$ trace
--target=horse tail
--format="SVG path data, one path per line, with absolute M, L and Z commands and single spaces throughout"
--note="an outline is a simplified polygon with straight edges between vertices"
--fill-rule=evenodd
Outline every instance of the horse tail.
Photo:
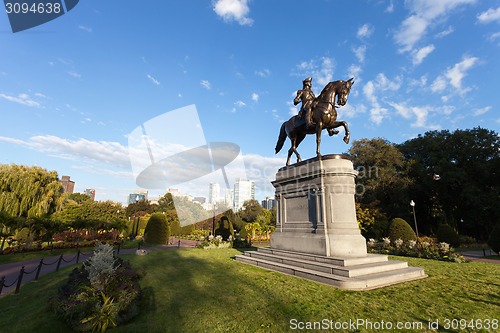
M 287 136 L 285 127 L 286 127 L 287 122 L 284 122 L 281 127 L 280 132 L 276 146 L 275 151 L 276 154 L 281 150 L 285 142 Z

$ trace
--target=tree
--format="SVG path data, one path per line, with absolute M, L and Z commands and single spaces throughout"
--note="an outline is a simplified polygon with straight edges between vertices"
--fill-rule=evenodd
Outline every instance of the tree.
M 363 139 L 354 141 L 352 147 L 348 150 L 355 168 L 359 173 L 356 181 L 357 185 L 356 189 L 357 199 L 363 208 L 367 207 L 378 208 L 390 217 L 400 216 L 407 214 L 406 206 L 409 201 L 407 193 L 408 186 L 412 183 L 412 179 L 407 175 L 412 162 L 406 160 L 401 152 L 392 144 L 386 140 L 381 138 L 374 139 Z
M 247 222 L 254 222 L 257 218 L 262 212 L 263 208 L 257 200 L 252 199 L 244 202 L 241 210 L 239 214 L 244 221 Z
M 498 203 L 500 196 L 500 141 L 498 133 L 478 127 L 470 130 L 457 130 L 452 133 L 446 130 L 440 131 L 431 131 L 403 143 L 398 147 L 407 159 L 414 161 L 409 174 L 414 180 L 410 188 L 411 197 L 417 203 L 415 207 L 420 223 L 429 232 L 436 232 L 438 225 L 443 224 L 449 224 L 460 233 L 472 236 L 479 239 L 486 240 L 493 227 L 500 219 L 500 207 Z
M 80 204 L 86 201 L 90 201 L 92 200 L 91 197 L 85 194 L 81 193 L 73 193 L 68 196 L 68 200 L 71 200 L 79 204 Z
M 161 213 L 154 213 L 149 220 L 147 225 L 145 229 L 145 233 L 144 238 L 146 243 L 153 244 L 167 244 L 168 240 L 170 236 L 170 230 L 169 225 L 167 219 L 165 215 Z
M 175 207 L 173 198 L 171 193 L 167 193 L 161 197 L 158 201 L 158 211 L 163 212 L 165 212 L 171 210 L 175 210 Z
M 36 217 L 40 217 L 54 213 L 62 205 L 62 197 L 63 189 L 62 184 L 58 181 L 57 171 L 48 171 L 36 166 L 32 167 L 12 164 L 13 165 L 0 165 L 0 210 L 11 216 Z
M 126 216 L 130 217 L 133 216 L 143 216 L 147 214 L 152 214 L 157 211 L 158 207 L 159 206 L 155 204 L 151 204 L 150 201 L 137 201 L 139 202 L 131 203 L 129 204 L 126 209 Z

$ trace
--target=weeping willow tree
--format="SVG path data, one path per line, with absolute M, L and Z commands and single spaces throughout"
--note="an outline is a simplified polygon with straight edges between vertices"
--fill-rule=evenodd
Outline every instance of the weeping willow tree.
M 0 210 L 9 215 L 14 217 L 19 216 L 31 218 L 32 217 L 41 217 L 49 215 L 56 211 L 63 201 L 63 188 L 58 179 L 57 172 L 53 171 L 48 171 L 42 168 L 34 166 L 13 165 L 0 165 Z

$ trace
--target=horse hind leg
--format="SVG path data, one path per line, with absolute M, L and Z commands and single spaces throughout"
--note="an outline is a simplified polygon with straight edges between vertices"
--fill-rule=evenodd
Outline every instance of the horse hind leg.
M 320 146 L 321 140 L 322 124 L 319 120 L 316 125 L 316 139 L 317 147 L 316 151 L 318 159 L 321 159 Z

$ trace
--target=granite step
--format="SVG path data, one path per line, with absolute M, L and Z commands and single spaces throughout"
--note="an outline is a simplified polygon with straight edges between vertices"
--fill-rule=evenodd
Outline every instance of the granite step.
M 260 253 L 264 253 L 276 255 L 285 257 L 289 258 L 293 258 L 305 260 L 312 262 L 317 262 L 326 263 L 337 266 L 351 266 L 363 264 L 388 261 L 388 255 L 373 254 L 369 253 L 363 257 L 359 257 L 339 258 L 323 256 L 305 253 L 289 251 L 285 250 L 274 249 L 269 247 L 259 248 L 257 251 Z
M 416 267 L 408 267 L 394 266 L 392 270 L 379 271 L 375 272 L 372 267 L 371 273 L 354 276 L 345 276 L 326 272 L 306 267 L 297 266 L 288 262 L 287 263 L 269 260 L 274 258 L 262 256 L 255 256 L 242 254 L 235 257 L 237 261 L 266 269 L 283 273 L 323 283 L 347 290 L 366 290 L 378 288 L 398 283 L 415 280 L 427 277 L 423 269 Z M 356 265 L 350 269 L 356 270 Z M 372 263 L 368 265 L 377 265 L 377 263 Z M 364 271 L 369 272 L 370 268 Z M 380 264 L 387 265 L 385 262 Z M 359 264 L 362 266 L 367 264 Z
M 280 263 L 314 270 L 326 273 L 348 277 L 353 277 L 392 270 L 401 269 L 408 267 L 407 262 L 392 260 L 377 262 L 372 262 L 349 266 L 340 266 L 328 263 L 307 260 L 271 254 L 260 251 L 246 251 L 244 255 L 252 257 Z

